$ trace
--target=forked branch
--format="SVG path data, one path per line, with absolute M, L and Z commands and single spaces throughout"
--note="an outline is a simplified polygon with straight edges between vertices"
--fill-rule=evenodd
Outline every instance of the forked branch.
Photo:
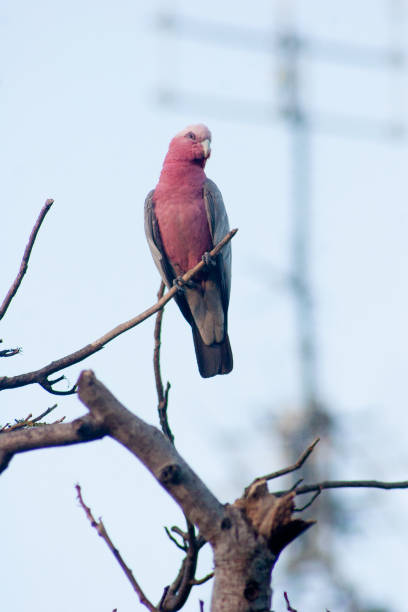
M 268 481 L 288 474 L 300 469 L 311 454 L 316 446 L 321 439 L 317 438 L 310 445 L 302 454 L 294 464 L 290 466 L 257 478 L 247 487 L 246 491 L 248 491 L 252 485 L 260 481 Z
M 277 497 L 281 497 L 293 492 L 297 495 L 301 495 L 310 493 L 314 493 L 310 501 L 301 507 L 294 510 L 300 512 L 306 509 L 315 501 L 322 491 L 327 489 L 350 488 L 374 488 L 386 490 L 404 489 L 408 489 L 408 481 L 398 481 L 390 482 L 374 480 L 351 480 L 323 481 L 318 483 L 301 485 L 302 479 L 300 479 L 294 486 L 289 489 L 272 492 Z M 245 495 L 247 495 L 253 485 L 263 481 L 268 481 L 288 474 L 300 469 L 311 454 L 319 441 L 318 437 L 301 455 L 295 463 L 288 467 L 268 474 L 262 477 L 257 477 L 245 490 Z

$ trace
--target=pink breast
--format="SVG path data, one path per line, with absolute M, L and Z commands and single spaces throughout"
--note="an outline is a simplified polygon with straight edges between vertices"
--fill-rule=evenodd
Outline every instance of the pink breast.
M 197 264 L 204 253 L 212 248 L 212 242 L 207 219 L 203 197 L 181 201 L 178 197 L 164 202 L 159 199 L 155 205 L 155 212 L 159 226 L 164 249 L 169 260 L 177 274 L 182 274 Z

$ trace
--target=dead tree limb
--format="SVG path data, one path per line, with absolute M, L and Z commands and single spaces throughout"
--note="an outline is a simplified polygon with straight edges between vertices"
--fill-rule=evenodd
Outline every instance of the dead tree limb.
M 78 394 L 80 399 L 86 406 L 95 420 L 101 424 L 102 428 L 138 458 L 195 524 L 199 526 L 201 533 L 211 538 L 224 514 L 223 507 L 181 457 L 173 446 L 157 428 L 147 424 L 131 412 L 126 409 L 95 376 L 91 370 L 86 370 L 81 373 L 78 382 Z
M 190 522 L 198 527 L 202 536 L 210 543 L 214 552 L 215 576 L 212 611 L 217 612 L 225 610 L 243 611 L 269 609 L 271 596 L 270 579 L 273 565 L 282 548 L 312 524 L 299 520 L 292 521 L 291 515 L 294 493 L 279 500 L 257 485 L 244 500 L 238 500 L 236 504 L 223 506 L 185 462 L 164 435 L 155 428 L 146 424 L 120 404 L 104 386 L 95 377 L 91 371 L 86 371 L 81 374 L 78 384 L 78 393 L 81 400 L 107 429 L 110 435 L 136 455 L 181 508 Z
M 72 444 L 93 440 L 108 435 L 124 446 L 139 459 L 180 507 L 190 522 L 200 529 L 200 538 L 207 540 L 213 549 L 215 570 L 211 612 L 270 610 L 271 593 L 270 582 L 272 569 L 282 549 L 314 523 L 293 518 L 294 499 L 300 488 L 290 492 L 281 492 L 280 496 L 269 493 L 266 480 L 255 481 L 234 504 L 222 505 L 182 458 L 167 438 L 156 428 L 144 422 L 118 402 L 103 384 L 89 370 L 82 372 L 78 382 L 79 399 L 87 406 L 90 413 L 72 422 L 18 430 L 0 435 L 0 470 L 7 466 L 13 454 L 39 448 Z M 373 486 L 386 489 L 407 488 L 408 482 L 385 483 L 378 481 L 334 481 L 305 486 L 302 492 L 311 492 L 318 488 L 337 488 L 341 486 Z
M 263 610 L 270 610 L 271 592 L 270 583 L 272 568 L 282 548 L 313 523 L 292 519 L 294 492 L 282 498 L 276 498 L 267 491 L 266 483 L 256 483 L 245 498 L 241 498 L 233 504 L 222 505 L 183 459 L 165 436 L 156 428 L 144 422 L 118 402 L 103 384 L 96 379 L 92 371 L 83 371 L 78 381 L 78 396 L 88 409 L 90 413 L 68 424 L 60 424 L 15 431 L 0 436 L 0 463 L 4 470 L 13 454 L 39 448 L 77 443 L 109 435 L 125 447 L 139 459 L 180 507 L 189 521 L 199 529 L 201 538 L 208 541 L 213 550 L 215 570 L 212 604 L 212 612 Z
M 37 449 L 69 445 L 86 442 L 102 438 L 108 433 L 100 421 L 98 421 L 92 414 L 88 414 L 69 423 L 61 423 L 46 425 L 42 427 L 32 427 L 9 432 L 4 432 L 0 437 L 0 473 L 6 469 L 14 454 Z

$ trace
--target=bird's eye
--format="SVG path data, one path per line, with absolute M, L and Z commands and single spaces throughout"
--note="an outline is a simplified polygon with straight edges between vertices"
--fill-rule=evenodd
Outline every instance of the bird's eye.
M 196 140 L 196 136 L 193 132 L 189 132 L 186 134 L 186 138 L 188 138 L 192 140 Z

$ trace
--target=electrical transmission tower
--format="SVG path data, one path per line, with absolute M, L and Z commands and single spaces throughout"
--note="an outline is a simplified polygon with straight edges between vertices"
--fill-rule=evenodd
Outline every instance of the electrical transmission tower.
M 313 459 L 305 464 L 305 478 L 309 482 L 317 482 L 328 478 L 331 429 L 331 414 L 322 402 L 319 386 L 319 359 L 314 307 L 313 284 L 311 278 L 311 249 L 313 225 L 310 182 L 311 172 L 311 135 L 318 133 L 364 138 L 400 140 L 405 136 L 404 126 L 396 118 L 373 119 L 340 114 L 320 113 L 307 109 L 304 103 L 302 62 L 305 58 L 310 62 L 317 60 L 374 71 L 389 71 L 394 80 L 405 66 L 405 56 L 400 41 L 393 41 L 386 47 L 346 44 L 309 37 L 296 31 L 293 18 L 280 19 L 280 25 L 276 30 L 239 27 L 195 19 L 169 10 L 158 15 L 158 26 L 166 35 L 211 45 L 215 45 L 271 54 L 278 66 L 277 99 L 267 104 L 202 95 L 172 87 L 159 89 L 159 101 L 169 109 L 181 110 L 202 108 L 220 118 L 245 121 L 285 122 L 291 143 L 290 196 L 291 217 L 290 270 L 287 280 L 293 297 L 301 394 L 300 406 L 296 415 L 292 415 L 289 426 L 281 425 L 287 447 L 293 455 L 288 457 L 289 463 L 295 461 L 307 444 L 318 434 L 323 440 L 323 446 L 328 454 L 324 474 Z M 332 512 L 330 496 L 325 496 L 318 508 L 318 523 L 330 523 Z M 403 3 L 399 0 L 384 0 L 384 5 L 391 9 L 392 26 L 403 18 Z M 319 558 L 319 545 L 313 551 L 310 538 L 303 537 L 305 545 L 300 548 L 299 556 Z M 322 465 L 322 451 L 318 461 Z

